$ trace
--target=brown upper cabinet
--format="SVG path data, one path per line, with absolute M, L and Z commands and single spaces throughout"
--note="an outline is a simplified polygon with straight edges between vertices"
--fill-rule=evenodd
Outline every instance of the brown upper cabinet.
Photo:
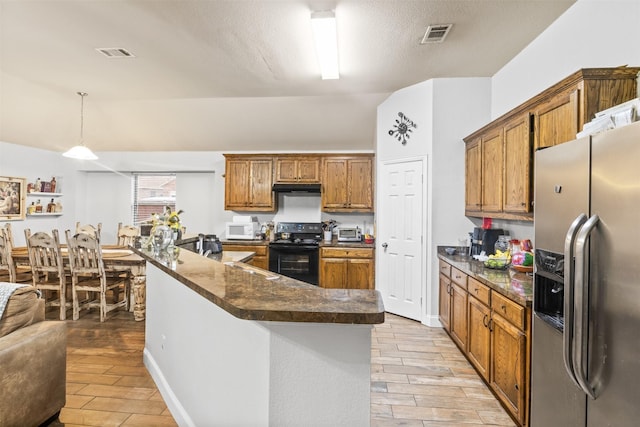
M 225 154 L 225 210 L 273 212 L 277 210 L 277 197 L 273 189 L 274 182 L 281 183 L 321 184 L 321 210 L 328 212 L 373 212 L 373 154 L 315 154 L 311 155 L 291 154 Z
M 322 210 L 326 212 L 373 212 L 373 155 L 363 155 L 353 156 L 327 156 L 323 158 L 322 191 Z
M 266 156 L 225 155 L 226 159 L 225 180 L 225 209 L 241 211 L 262 211 L 267 212 L 276 210 L 276 199 L 272 190 L 273 182 L 273 157 Z
M 304 157 L 278 156 L 275 160 L 275 183 L 320 183 L 321 156 Z
M 640 67 L 619 67 L 615 68 L 604 68 L 582 69 L 564 79 L 465 138 L 466 147 L 465 156 L 465 214 L 469 216 L 524 220 L 532 220 L 533 154 L 534 150 L 559 144 L 575 139 L 577 132 L 600 111 L 637 97 L 637 77 Z

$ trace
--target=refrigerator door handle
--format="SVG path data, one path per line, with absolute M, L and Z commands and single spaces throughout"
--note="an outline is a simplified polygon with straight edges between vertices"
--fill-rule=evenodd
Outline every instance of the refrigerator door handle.
M 588 348 L 588 337 L 586 337 L 588 331 L 589 297 L 588 299 L 589 285 L 589 262 L 586 247 L 587 240 L 592 232 L 596 227 L 599 221 L 598 215 L 593 215 L 586 222 L 579 231 L 576 241 L 575 281 L 576 285 L 574 293 L 575 307 L 575 317 L 573 362 L 575 375 L 581 389 L 592 399 L 596 398 L 594 389 L 589 384 L 584 370 L 585 358 Z
M 564 252 L 564 257 L 565 261 L 564 266 L 564 317 L 563 340 L 563 358 L 565 369 L 570 378 L 578 388 L 581 388 L 574 371 L 573 360 L 574 310 L 574 265 L 573 261 L 574 257 L 575 241 L 577 235 L 580 228 L 587 220 L 586 214 L 580 214 L 573 222 L 569 228 L 565 237 Z

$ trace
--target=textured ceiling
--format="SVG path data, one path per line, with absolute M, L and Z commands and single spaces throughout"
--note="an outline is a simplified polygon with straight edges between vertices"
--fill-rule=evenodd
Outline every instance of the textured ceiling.
M 0 140 L 61 151 L 79 141 L 80 90 L 90 94 L 85 100 L 85 143 L 96 151 L 149 150 L 297 150 L 374 149 L 376 107 L 394 90 L 436 77 L 490 77 L 564 12 L 574 0 L 340 0 L 330 1 L 270 0 L 192 1 L 152 0 L 126 1 L 0 0 Z M 309 17 L 311 10 L 335 9 L 338 25 L 341 79 L 332 81 L 321 81 L 311 40 Z M 418 44 L 429 24 L 455 24 L 443 44 Z M 95 48 L 127 48 L 136 58 L 104 58 Z

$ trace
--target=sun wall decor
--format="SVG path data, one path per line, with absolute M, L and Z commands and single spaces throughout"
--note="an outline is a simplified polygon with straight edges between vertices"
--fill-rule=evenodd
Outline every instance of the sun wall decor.
M 400 119 L 396 119 L 392 129 L 388 131 L 389 135 L 395 138 L 404 145 L 410 137 L 410 133 L 417 128 L 417 124 L 412 121 L 405 115 L 401 112 L 399 112 L 398 115 Z

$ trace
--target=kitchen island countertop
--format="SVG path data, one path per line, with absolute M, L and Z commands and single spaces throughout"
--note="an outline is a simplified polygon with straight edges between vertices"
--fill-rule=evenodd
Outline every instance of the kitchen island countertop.
M 474 260 L 471 256 L 458 254 L 450 255 L 446 254 L 444 245 L 438 248 L 438 258 L 446 262 L 466 274 L 474 278 L 499 293 L 519 304 L 526 307 L 530 307 L 533 299 L 533 278 L 532 274 L 523 273 L 517 272 L 511 269 L 501 270 L 492 269 L 485 267 L 483 262 Z
M 229 261 L 221 262 L 206 258 L 190 251 L 180 251 L 179 261 L 172 266 L 164 259 L 157 258 L 151 253 L 136 249 L 149 262 L 186 286 L 239 319 L 271 321 L 361 324 L 376 324 L 384 322 L 384 306 L 379 292 L 374 290 L 326 289 L 260 269 L 240 262 Z M 223 251 L 223 256 L 230 251 Z

